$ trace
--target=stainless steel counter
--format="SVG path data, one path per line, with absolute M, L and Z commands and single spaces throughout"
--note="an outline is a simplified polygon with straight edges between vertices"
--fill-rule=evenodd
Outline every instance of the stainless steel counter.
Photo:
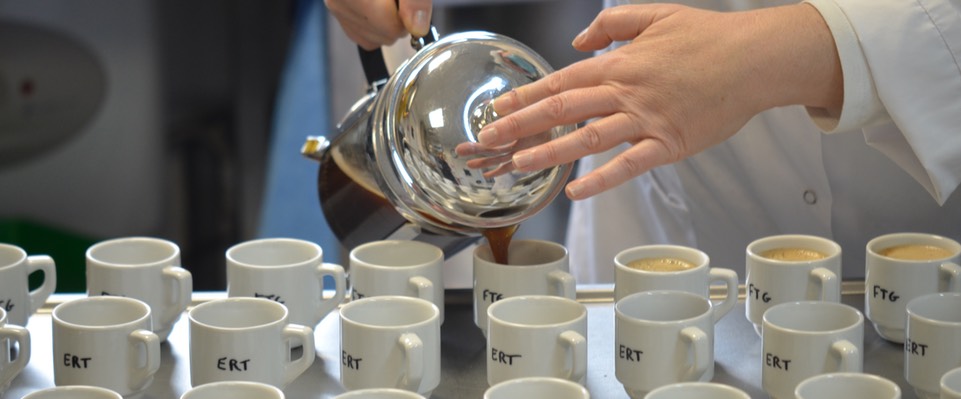
M 474 325 L 470 295 L 466 289 L 448 293 L 446 320 L 442 328 L 442 382 L 431 397 L 437 399 L 479 399 L 488 386 L 486 380 L 486 347 L 483 335 Z M 761 388 L 761 341 L 744 315 L 744 299 L 717 325 L 715 343 L 716 360 L 714 381 L 738 387 L 746 391 L 754 398 L 768 398 Z M 620 399 L 628 397 L 615 377 L 614 368 L 612 286 L 607 286 L 580 287 L 578 298 L 589 308 L 588 323 L 589 364 L 586 385 L 594 399 Z M 329 398 L 344 391 L 339 382 L 339 320 L 336 312 L 332 312 L 315 329 L 317 360 L 307 371 L 285 389 L 287 399 Z M 78 297 L 74 295 L 55 295 L 47 305 L 31 318 L 28 327 L 31 333 L 33 354 L 29 366 L 14 380 L 10 389 L 3 395 L 3 399 L 19 399 L 33 391 L 53 386 L 51 327 L 50 312 L 55 304 Z M 143 399 L 177 399 L 189 386 L 189 369 L 188 322 L 185 314 L 175 326 L 167 343 L 162 346 L 162 361 L 160 369 Z M 864 372 L 883 376 L 899 384 L 905 399 L 917 398 L 913 390 L 904 379 L 902 346 L 882 340 L 866 320 L 864 345 L 865 355 Z M 857 283 L 845 285 L 843 302 L 863 310 L 863 287 Z M 194 293 L 195 302 L 225 297 L 225 293 Z

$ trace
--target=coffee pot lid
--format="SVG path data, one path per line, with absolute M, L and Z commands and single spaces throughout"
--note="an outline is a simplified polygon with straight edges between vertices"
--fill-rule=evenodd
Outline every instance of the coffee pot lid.
M 517 151 L 561 136 L 574 130 L 574 125 L 558 126 L 505 147 L 480 154 L 458 155 L 457 146 L 476 141 L 479 130 L 497 117 L 491 105 L 493 99 L 516 88 L 535 81 L 552 72 L 550 65 L 532 50 L 516 40 L 491 32 L 464 32 L 445 37 L 422 48 L 396 71 L 380 92 L 384 107 L 375 107 L 374 127 L 383 131 L 374 133 L 372 143 L 379 167 L 395 173 L 385 173 L 386 184 L 395 192 L 403 192 L 404 212 L 414 212 L 445 229 L 475 234 L 478 230 L 515 225 L 539 211 L 553 200 L 566 182 L 573 164 L 565 164 L 533 172 L 510 171 L 511 155 Z

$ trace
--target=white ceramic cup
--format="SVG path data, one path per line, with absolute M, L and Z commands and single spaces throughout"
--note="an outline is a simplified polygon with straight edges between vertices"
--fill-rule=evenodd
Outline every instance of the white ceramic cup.
M 375 296 L 352 301 L 341 307 L 341 383 L 348 390 L 379 388 L 394 388 L 407 390 L 428 397 L 440 382 L 441 359 L 440 354 L 440 312 L 436 305 L 424 299 L 404 296 Z
M 132 298 L 109 296 L 97 296 L 77 299 L 57 305 L 52 312 L 53 334 L 54 379 L 57 386 L 90 385 L 110 389 L 126 397 L 141 395 L 151 383 L 161 363 L 160 338 L 152 332 L 150 307 L 142 301 Z
M 66 386 L 49 388 L 33 392 L 23 397 L 23 399 L 123 399 L 123 396 L 116 392 L 108 389 L 93 386 L 75 385 L 73 386 Z
M 334 397 L 334 399 L 424 399 L 424 396 L 416 393 L 404 390 L 391 388 L 373 388 L 351 391 Z
M 796 387 L 795 394 L 797 399 L 822 399 L 835 398 L 858 399 L 901 399 L 901 388 L 892 381 L 876 375 L 852 372 L 837 372 L 816 375 L 804 380 Z
M 907 318 L 904 346 L 904 376 L 920 398 L 935 398 L 939 397 L 941 377 L 950 370 L 961 366 L 961 293 L 937 293 L 921 296 L 910 301 L 906 306 Z
M 443 274 L 444 254 L 440 248 L 432 244 L 417 241 L 397 240 L 383 240 L 363 244 L 350 251 L 349 276 L 351 288 L 351 299 L 359 299 L 376 296 L 406 296 L 420 298 L 431 302 L 438 307 L 440 314 L 440 322 L 444 322 L 444 283 Z
M 903 343 L 905 338 L 906 304 L 913 299 L 926 294 L 947 291 L 961 291 L 961 268 L 958 264 L 961 244 L 949 238 L 935 235 L 919 233 L 896 233 L 877 237 L 868 242 L 866 246 L 865 295 L 865 315 L 873 324 L 879 335 L 892 342 Z M 943 248 L 954 254 L 950 258 L 932 260 L 910 260 L 896 259 L 881 255 L 881 251 L 887 248 L 909 244 L 931 245 Z
M 714 374 L 714 326 L 721 316 L 716 313 L 710 300 L 700 295 L 682 291 L 657 290 L 630 294 L 615 303 L 615 375 L 631 398 L 641 398 L 649 392 L 659 387 L 679 382 L 710 381 Z
M 820 301 L 806 301 L 780 304 L 772 307 L 764 314 L 761 357 L 762 387 L 773 399 L 794 398 L 794 392 L 800 382 L 815 375 L 831 372 L 861 372 L 863 367 L 863 330 L 864 318 L 859 310 L 844 304 Z
M 961 399 L 961 367 L 957 367 L 945 373 L 940 380 L 940 399 Z
M 245 381 L 223 381 L 204 384 L 194 387 L 183 393 L 179 399 L 285 399 L 284 393 L 275 386 L 257 382 Z
M 285 238 L 266 238 L 240 243 L 226 250 L 227 274 L 227 297 L 259 297 L 269 299 L 285 305 L 288 309 L 290 323 L 314 327 L 332 310 L 343 302 L 346 290 L 345 270 L 339 265 L 322 262 L 323 252 L 319 245 L 305 240 Z M 324 299 L 324 281 L 329 278 L 334 284 L 335 291 L 331 297 Z
M 746 247 L 746 317 L 754 326 L 756 333 L 760 336 L 763 314 L 770 308 L 778 304 L 799 301 L 818 300 L 832 302 L 839 302 L 842 271 L 841 262 L 841 248 L 836 242 L 822 237 L 807 235 L 779 235 L 766 237 L 754 241 Z M 762 256 L 764 252 L 780 248 L 798 248 L 820 252 L 825 258 L 816 260 L 794 261 L 773 259 Z
M 24 250 L 16 246 L 5 244 L 0 244 L 0 307 L 8 313 L 8 323 L 26 327 L 29 317 L 40 308 L 54 291 L 56 287 L 56 269 L 54 260 L 50 257 L 45 255 L 36 255 L 28 256 Z M 44 279 L 40 286 L 33 290 L 29 290 L 28 283 L 28 276 L 37 271 L 42 271 Z
M 576 296 L 576 283 L 569 271 L 569 257 L 567 249 L 561 244 L 540 240 L 513 240 L 509 245 L 508 265 L 495 263 L 489 244 L 481 245 L 475 248 L 473 255 L 473 299 L 475 323 L 486 336 L 488 324 L 488 309 L 493 303 L 507 298 L 525 295 L 550 295 L 572 299 Z
M 615 257 L 615 302 L 633 293 L 656 290 L 676 290 L 690 292 L 710 298 L 710 286 L 714 283 L 724 283 L 726 295 L 724 299 L 715 303 L 714 310 L 721 317 L 729 312 L 738 301 L 738 275 L 734 270 L 721 268 L 711 268 L 709 256 L 702 251 L 690 247 L 670 245 L 648 245 L 631 248 L 618 253 Z M 629 262 L 645 258 L 670 258 L 679 259 L 690 263 L 695 266 L 689 269 L 674 271 L 651 271 L 636 269 L 628 266 Z
M 0 307 L 0 397 L 11 382 L 26 366 L 29 361 L 31 355 L 30 336 L 29 331 L 23 327 L 6 323 L 8 316 L 4 309 Z M 15 344 L 17 349 L 16 358 L 12 358 L 11 348 Z
M 483 399 L 510 399 L 533 398 L 568 399 L 589 399 L 590 395 L 587 389 L 577 383 L 564 379 L 549 377 L 524 377 L 505 381 L 492 386 L 485 391 Z
M 750 399 L 750 396 L 745 392 L 737 388 L 719 383 L 705 382 L 684 382 L 663 386 L 652 391 L 644 399 Z
M 487 377 L 489 385 L 495 385 L 504 381 L 525 377 L 552 377 L 565 379 L 583 384 L 586 375 L 588 323 L 586 306 L 572 299 L 545 295 L 529 295 L 507 298 L 496 302 L 488 307 L 487 366 Z
M 181 267 L 180 250 L 177 244 L 163 239 L 147 237 L 127 237 L 103 241 L 93 245 L 86 252 L 86 270 L 87 292 L 89 296 L 111 295 L 139 299 L 151 307 L 153 330 L 162 341 L 166 340 L 174 325 L 191 302 L 192 290 L 192 276 L 190 272 Z
M 290 323 L 286 307 L 276 302 L 261 298 L 238 297 L 215 300 L 201 304 L 191 309 L 188 314 L 189 318 L 190 373 L 192 386 L 223 381 L 251 381 L 272 385 L 282 389 L 308 369 L 315 359 L 313 331 L 310 327 Z M 299 358 L 294 349 L 302 346 L 302 350 L 297 351 Z

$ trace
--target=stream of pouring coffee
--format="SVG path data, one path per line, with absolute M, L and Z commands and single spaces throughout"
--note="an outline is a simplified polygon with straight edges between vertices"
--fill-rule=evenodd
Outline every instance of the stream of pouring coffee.
M 490 246 L 495 263 L 508 265 L 508 256 L 510 243 L 512 238 L 518 227 L 518 225 L 513 225 L 497 228 L 484 230 L 483 234 Z

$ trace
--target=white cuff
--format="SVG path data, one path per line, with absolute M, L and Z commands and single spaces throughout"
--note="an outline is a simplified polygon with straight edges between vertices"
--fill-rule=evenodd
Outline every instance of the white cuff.
M 804 2 L 814 6 L 825 20 L 834 38 L 841 64 L 844 86 L 844 99 L 840 115 L 833 115 L 823 108 L 806 107 L 809 116 L 818 128 L 827 133 L 848 131 L 889 121 L 890 119 L 878 96 L 871 72 L 864 55 L 857 35 L 848 18 L 834 0 L 804 0 Z

